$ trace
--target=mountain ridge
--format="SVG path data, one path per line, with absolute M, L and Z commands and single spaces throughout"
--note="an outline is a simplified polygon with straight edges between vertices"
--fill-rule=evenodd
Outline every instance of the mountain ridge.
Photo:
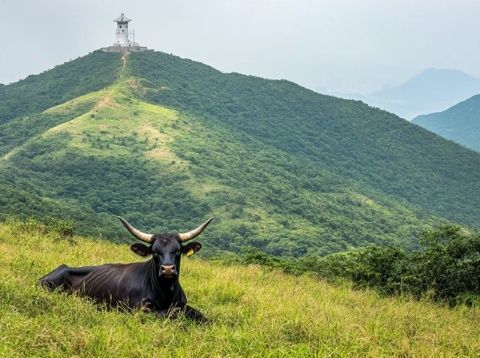
M 322 254 L 375 243 L 383 245 L 415 245 L 415 237 L 421 229 L 451 220 L 474 226 L 477 219 L 471 207 L 477 198 L 455 183 L 473 182 L 469 188 L 475 192 L 477 173 L 462 169 L 480 158 L 390 114 L 359 103 L 320 95 L 286 81 L 273 81 L 237 74 L 225 74 L 200 63 L 157 52 L 129 54 L 125 68 L 119 56 L 87 55 L 87 61 L 109 61 L 117 63 L 99 78 L 90 77 L 85 87 L 69 83 L 72 92 L 84 94 L 59 103 L 63 99 L 51 98 L 49 108 L 0 121 L 0 187 L 8 189 L 9 195 L 0 202 L 1 215 L 40 216 L 47 215 L 72 217 L 77 221 L 81 232 L 116 239 L 124 237 L 114 215 L 124 215 L 135 225 L 145 230 L 188 229 L 212 213 L 217 219 L 209 246 L 219 251 L 237 251 L 243 246 L 256 246 L 272 254 L 295 256 Z M 453 158 L 446 163 L 458 172 L 449 178 L 437 166 L 442 155 Z M 453 187 L 434 209 L 427 207 L 440 190 Z M 407 157 L 420 150 L 428 158 L 414 161 Z M 420 172 L 409 177 L 403 172 L 410 167 Z M 398 141 L 406 140 L 407 151 L 398 148 Z M 437 191 L 428 189 L 432 182 L 439 186 Z M 110 78 L 116 78 L 109 86 L 104 85 Z M 425 191 L 423 198 L 415 197 Z
M 402 118 L 410 120 L 419 115 L 434 112 L 442 111 L 476 94 L 480 93 L 480 79 L 461 71 L 452 69 L 441 69 L 429 68 L 417 74 L 398 85 L 385 88 L 367 95 L 350 94 L 338 95 L 341 97 L 349 99 L 357 99 L 374 106 L 396 114 Z
M 480 121 L 478 120 L 480 116 L 480 95 L 475 95 L 441 112 L 432 113 L 415 117 L 413 123 L 417 124 L 447 139 L 449 139 L 474 150 L 480 151 Z

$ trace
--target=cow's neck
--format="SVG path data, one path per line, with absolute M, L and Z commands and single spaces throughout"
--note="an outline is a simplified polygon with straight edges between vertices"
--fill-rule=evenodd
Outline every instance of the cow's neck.
M 165 279 L 158 276 L 158 268 L 155 263 L 153 259 L 152 259 L 147 262 L 148 267 L 147 282 L 147 286 L 149 290 L 156 300 L 159 302 L 163 309 L 170 307 L 172 305 L 182 304 L 182 290 L 179 281 L 178 276 L 171 279 Z

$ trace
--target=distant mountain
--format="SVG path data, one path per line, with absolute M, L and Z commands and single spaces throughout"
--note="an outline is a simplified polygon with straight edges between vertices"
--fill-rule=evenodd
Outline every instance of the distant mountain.
M 457 70 L 441 69 L 429 69 L 413 77 L 401 85 L 381 90 L 366 96 L 349 94 L 341 97 L 349 99 L 356 99 L 361 100 L 371 105 L 388 111 L 394 113 L 403 118 L 410 120 L 418 115 L 445 110 L 453 105 L 474 95 L 480 93 L 480 79 Z
M 449 139 L 475 150 L 480 151 L 480 95 L 476 95 L 442 112 L 419 116 L 414 119 L 413 122 L 445 138 Z
M 223 73 L 207 65 L 159 52 L 149 51 L 127 55 L 97 51 L 43 73 L 0 88 L 0 217 L 63 217 L 75 219 L 81 232 L 108 238 L 118 238 L 126 235 L 114 215 L 124 215 L 131 223 L 146 231 L 169 230 L 188 230 L 209 216 L 216 218 L 205 244 L 215 250 L 237 251 L 244 246 L 255 246 L 271 254 L 297 256 L 328 253 L 371 244 L 412 246 L 420 230 L 449 221 L 480 227 L 480 155 L 388 113 L 358 102 L 322 95 L 287 81 L 274 81 L 233 73 Z

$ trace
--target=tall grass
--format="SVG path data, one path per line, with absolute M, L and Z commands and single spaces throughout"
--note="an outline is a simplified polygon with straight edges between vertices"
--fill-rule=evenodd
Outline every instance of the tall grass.
M 196 258 L 184 259 L 181 280 L 191 305 L 199 309 L 213 321 L 207 325 L 200 325 L 184 319 L 172 320 L 159 320 L 144 312 L 124 312 L 95 305 L 84 298 L 57 293 L 46 292 L 37 287 L 37 279 L 63 262 L 73 266 L 97 264 L 108 262 L 129 262 L 138 260 L 125 244 L 116 244 L 76 237 L 68 239 L 33 225 L 10 222 L 0 226 L 0 357 L 45 356 L 172 357 L 286 356 L 478 356 L 480 352 L 480 313 L 478 309 L 460 306 L 453 309 L 428 303 L 398 298 L 382 298 L 371 291 L 355 291 L 348 287 L 335 287 L 311 277 L 287 275 L 277 271 L 265 270 L 257 266 L 226 266 Z M 208 240 L 208 232 L 203 239 Z

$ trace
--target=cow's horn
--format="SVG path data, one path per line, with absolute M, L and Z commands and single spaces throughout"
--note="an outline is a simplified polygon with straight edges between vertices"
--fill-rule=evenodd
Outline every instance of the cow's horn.
M 138 230 L 132 226 L 124 219 L 120 217 L 118 217 L 129 232 L 138 239 L 147 243 L 152 243 L 153 241 L 153 235 L 151 234 L 144 233 Z
M 214 218 L 210 218 L 194 230 L 184 233 L 179 233 L 179 241 L 181 242 L 185 242 L 190 240 L 196 237 L 200 234 L 202 233 L 202 232 L 213 219 Z

